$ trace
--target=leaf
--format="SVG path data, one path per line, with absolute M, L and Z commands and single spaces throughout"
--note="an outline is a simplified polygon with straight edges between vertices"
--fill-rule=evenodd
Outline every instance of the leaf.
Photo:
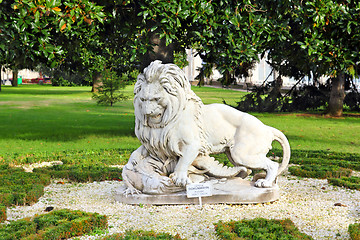
M 355 75 L 355 70 L 353 65 L 350 65 L 347 69 L 349 73 L 353 76 Z
M 39 21 L 40 15 L 39 11 L 36 11 L 35 16 L 35 23 L 38 23 Z
M 63 31 L 66 27 L 67 24 L 65 23 L 61 26 L 60 31 Z
M 54 8 L 51 9 L 58 12 L 59 12 L 62 10 L 58 7 L 54 7 Z

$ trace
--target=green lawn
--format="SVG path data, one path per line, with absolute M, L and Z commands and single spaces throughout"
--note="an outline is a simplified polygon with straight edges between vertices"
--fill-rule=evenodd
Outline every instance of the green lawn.
M 97 105 L 95 101 L 91 99 L 90 87 L 59 87 L 31 85 L 22 85 L 16 88 L 10 87 L 2 87 L 0 94 L 0 161 L 5 158 L 30 155 L 36 153 L 51 153 L 65 151 L 90 151 L 118 149 L 125 149 L 130 150 L 138 147 L 140 143 L 134 135 L 134 116 L 131 98 L 127 101 L 116 104 L 112 107 Z M 291 148 L 301 150 L 325 150 L 348 153 L 360 153 L 360 118 L 350 117 L 342 119 L 332 119 L 321 117 L 309 117 L 296 114 L 254 114 L 265 123 L 281 130 L 288 136 Z M 244 92 L 203 87 L 199 88 L 195 87 L 192 89 L 203 99 L 204 103 L 220 103 L 224 100 L 229 104 L 234 104 Z M 124 91 L 127 95 L 132 96 L 132 86 L 128 86 Z

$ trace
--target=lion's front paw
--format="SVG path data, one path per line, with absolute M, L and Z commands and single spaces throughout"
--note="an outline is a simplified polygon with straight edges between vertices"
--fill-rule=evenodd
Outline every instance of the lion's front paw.
M 124 194 L 127 198 L 128 195 L 134 195 L 141 194 L 142 192 L 132 187 L 129 187 L 124 190 Z
M 169 176 L 173 182 L 176 186 L 186 186 L 188 184 L 192 183 L 190 179 L 187 177 L 187 173 L 185 172 L 186 173 L 180 172 L 174 172 Z
M 272 182 L 269 181 L 264 179 L 259 179 L 255 182 L 255 186 L 261 188 L 271 188 L 273 186 Z

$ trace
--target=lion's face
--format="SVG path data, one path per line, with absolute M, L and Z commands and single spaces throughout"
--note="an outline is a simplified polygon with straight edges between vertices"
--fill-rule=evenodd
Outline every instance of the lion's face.
M 140 92 L 137 93 L 134 100 L 135 112 L 141 123 L 146 126 L 153 128 L 158 128 L 166 126 L 174 114 L 174 110 L 178 109 L 179 102 L 176 96 L 170 95 L 158 81 L 156 81 L 151 83 L 147 82 L 143 83 Z

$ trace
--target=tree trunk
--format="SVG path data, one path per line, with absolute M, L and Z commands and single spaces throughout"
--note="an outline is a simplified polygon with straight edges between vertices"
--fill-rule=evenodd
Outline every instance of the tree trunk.
M 343 104 L 345 96 L 345 76 L 344 72 L 340 72 L 337 77 L 332 79 L 332 83 L 331 88 L 329 103 L 327 114 L 334 117 L 338 117 L 342 116 L 343 112 Z
M 92 88 L 91 92 L 95 93 L 98 92 L 98 88 L 102 85 L 102 77 L 100 72 L 94 72 L 92 78 L 93 81 Z
M 16 69 L 12 71 L 13 76 L 12 85 L 13 87 L 17 87 L 18 85 L 18 70 Z
M 142 56 L 140 69 L 141 73 L 145 67 L 146 68 L 152 61 L 157 60 L 161 60 L 163 64 L 168 63 L 173 63 L 174 61 L 174 45 L 173 43 L 166 46 L 166 39 L 164 38 L 160 39 L 159 34 L 156 32 L 152 33 L 151 32 L 150 41 L 150 42 L 153 46 L 153 51 L 148 51 Z

